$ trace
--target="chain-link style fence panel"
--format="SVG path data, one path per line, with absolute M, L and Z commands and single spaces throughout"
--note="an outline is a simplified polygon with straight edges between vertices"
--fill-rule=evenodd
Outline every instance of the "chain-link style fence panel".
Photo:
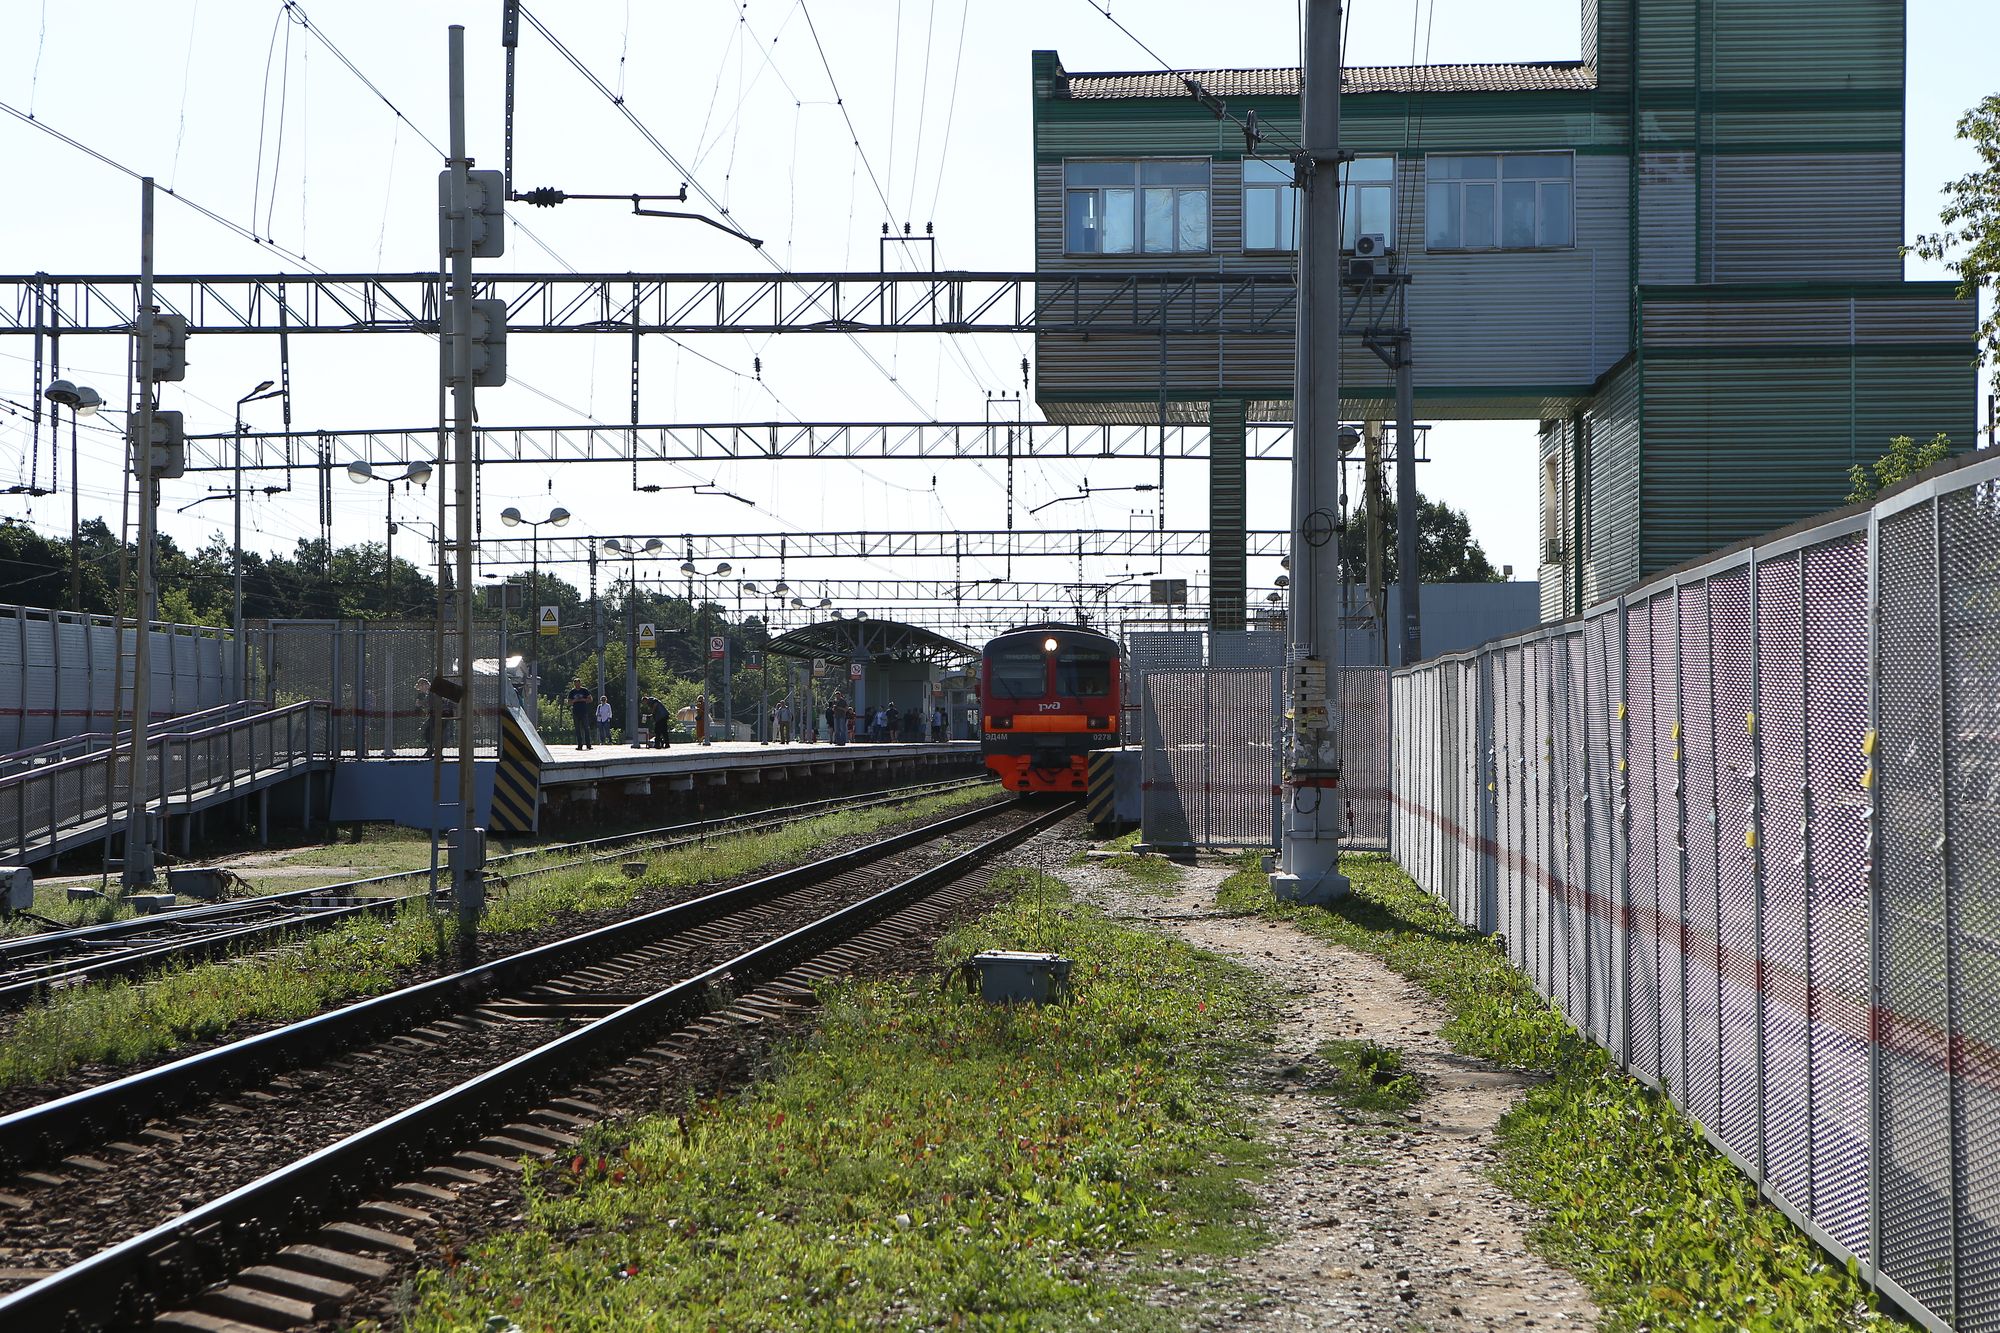
M 498 743 L 502 682 L 499 667 L 503 639 L 497 624 L 474 626 L 470 698 L 450 703 L 429 693 L 428 683 L 436 673 L 440 653 L 432 624 L 371 621 L 272 621 L 248 630 L 252 685 L 274 706 L 316 699 L 331 703 L 335 752 L 352 757 L 417 756 L 437 747 L 455 751 L 460 727 L 469 716 L 476 748 L 492 751 Z M 465 676 L 455 631 L 445 636 L 442 675 L 455 681 Z
M 1567 623 L 1394 673 L 1391 688 L 1391 844 L 1398 863 L 1470 926 L 1504 935 L 1507 955 L 1574 1024 L 1675 1099 L 1775 1202 L 1896 1302 L 1938 1328 L 2000 1331 L 2000 736 L 2000 461 L 1977 459 L 1876 505 L 1666 578 Z

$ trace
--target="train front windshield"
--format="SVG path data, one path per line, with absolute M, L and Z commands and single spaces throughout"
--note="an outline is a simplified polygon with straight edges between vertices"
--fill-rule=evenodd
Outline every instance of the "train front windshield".
M 1047 665 L 1043 653 L 1036 648 L 997 649 L 989 657 L 989 695 L 996 699 L 1040 699 L 1047 693 Z
M 1111 693 L 1113 657 L 1107 652 L 1082 648 L 1074 648 L 1058 657 L 1056 694 L 1065 697 L 1105 697 Z

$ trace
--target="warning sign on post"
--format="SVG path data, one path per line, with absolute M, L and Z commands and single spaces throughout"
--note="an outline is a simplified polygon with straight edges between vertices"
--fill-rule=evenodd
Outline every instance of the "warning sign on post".
M 813 658 L 811 666 L 811 672 L 814 677 L 824 677 L 827 672 L 827 660 L 823 658 Z
M 651 623 L 641 623 L 638 627 L 638 641 L 641 647 L 650 649 L 656 646 L 656 639 L 655 626 Z
M 864 668 L 862 663 L 852 663 L 850 666 L 850 680 L 860 681 L 863 678 Z
M 543 605 L 539 611 L 538 627 L 541 634 L 547 636 L 553 636 L 559 632 L 559 608 L 554 605 Z
M 712 635 L 709 639 L 709 655 L 712 660 L 719 660 L 725 657 L 725 638 L 721 635 Z

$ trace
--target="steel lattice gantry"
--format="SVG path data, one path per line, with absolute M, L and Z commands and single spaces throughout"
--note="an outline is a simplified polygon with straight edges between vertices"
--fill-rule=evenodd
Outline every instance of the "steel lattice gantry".
M 477 279 L 477 297 L 505 300 L 510 334 L 551 333 L 673 334 L 838 332 L 1049 333 L 1192 335 L 1288 333 L 1295 319 L 1290 271 L 1218 272 L 1031 273 L 487 274 Z M 163 312 L 185 316 L 190 334 L 437 333 L 441 281 L 436 273 L 358 274 L 170 275 L 155 278 L 155 300 Z M 0 275 L 0 334 L 129 334 L 139 295 L 136 275 Z
M 538 559 L 540 566 L 586 563 L 593 558 L 610 559 L 601 549 L 608 537 L 641 546 L 655 537 L 667 544 L 657 559 L 794 561 L 816 559 L 1094 558 L 1206 558 L 1211 536 L 1207 530 L 1072 530 L 1009 530 L 665 534 L 655 533 L 540 537 Z M 485 538 L 476 543 L 476 555 L 483 567 L 528 566 L 537 562 L 536 544 L 529 538 Z M 1249 531 L 1248 554 L 1260 556 L 1286 556 L 1288 534 L 1282 529 Z
M 1040 422 L 928 422 L 860 423 L 792 422 L 651 424 L 620 426 L 594 424 L 478 428 L 477 443 L 480 464 L 650 461 L 905 460 L 977 458 L 1026 462 L 1041 459 L 1207 459 L 1211 450 L 1207 425 L 1068 424 Z M 336 469 L 358 460 L 382 467 L 438 458 L 438 429 L 434 426 L 402 429 L 245 432 L 242 436 L 242 466 L 249 471 L 299 465 L 287 452 L 287 442 L 305 441 L 321 446 Z M 236 436 L 227 432 L 189 435 L 188 471 L 226 471 L 235 466 Z M 1247 458 L 1286 462 L 1291 456 L 1291 427 L 1285 423 L 1250 423 L 1245 431 Z

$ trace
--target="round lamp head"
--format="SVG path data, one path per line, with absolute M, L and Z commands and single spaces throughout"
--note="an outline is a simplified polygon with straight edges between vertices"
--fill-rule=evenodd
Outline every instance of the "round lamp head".
M 1281 574 L 1274 580 L 1275 586 L 1281 589 L 1288 587 L 1290 582 L 1288 575 Z
M 552 509 L 546 522 L 553 526 L 561 527 L 567 524 L 571 516 L 566 509 L 558 506 Z
M 803 609 L 805 605 L 804 598 L 795 596 L 790 600 L 790 605 L 795 608 Z
M 774 595 L 783 596 L 791 591 L 787 582 L 780 580 L 771 590 Z
M 817 605 L 821 608 L 829 607 L 832 605 L 830 597 L 822 597 Z
M 755 582 L 749 581 L 745 581 L 742 586 L 744 592 L 757 595 L 760 591 L 759 587 Z
M 680 571 L 685 574 L 694 575 L 697 571 L 696 566 L 690 561 L 683 561 L 679 567 Z
M 65 379 L 58 379 L 53 381 L 45 388 L 43 396 L 49 400 L 61 406 L 76 407 L 81 399 L 76 385 Z
M 364 484 L 371 480 L 373 476 L 372 465 L 365 460 L 357 460 L 349 464 L 347 471 L 351 480 L 359 484 Z
M 431 465 L 426 462 L 419 461 L 410 465 L 407 470 L 405 480 L 421 486 L 427 486 L 433 472 Z
M 649 538 L 644 545 L 642 549 L 644 553 L 649 554 L 659 551 L 664 548 L 664 542 L 658 538 Z
M 716 568 L 715 573 L 718 577 L 727 575 L 732 571 L 733 567 L 729 562 L 721 562 Z
M 76 391 L 79 399 L 73 407 L 77 415 L 95 415 L 103 405 L 104 400 L 96 390 L 88 386 L 77 386 Z
M 617 537 L 604 539 L 604 548 L 610 551 L 618 553 L 626 553 L 626 547 Z
M 499 516 L 501 523 L 510 527 L 520 525 L 523 521 L 522 514 L 518 508 L 510 506 L 502 510 Z
M 1282 594 L 1274 591 L 1266 595 L 1266 601 L 1274 605 L 1281 603 L 1284 600 Z

